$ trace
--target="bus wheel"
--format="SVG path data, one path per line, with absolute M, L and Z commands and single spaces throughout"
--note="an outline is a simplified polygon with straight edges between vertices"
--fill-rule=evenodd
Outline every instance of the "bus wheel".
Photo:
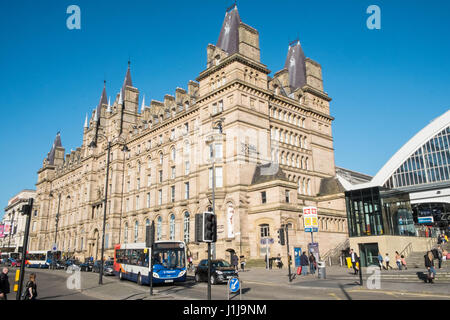
M 137 283 L 138 285 L 142 286 L 142 279 L 141 274 L 138 274 Z
M 119 279 L 122 280 L 123 280 L 123 275 L 121 270 L 119 273 Z

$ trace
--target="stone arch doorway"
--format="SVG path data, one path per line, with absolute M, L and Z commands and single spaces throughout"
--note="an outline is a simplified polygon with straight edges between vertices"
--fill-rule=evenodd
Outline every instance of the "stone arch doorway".
M 89 257 L 93 257 L 94 260 L 98 260 L 99 252 L 99 233 L 98 229 L 95 229 L 93 233 L 93 237 L 91 238 L 89 242 L 88 255 Z
M 228 260 L 231 265 L 232 263 L 232 256 L 237 253 L 236 252 L 234 249 L 230 248 L 228 249 L 226 249 Z

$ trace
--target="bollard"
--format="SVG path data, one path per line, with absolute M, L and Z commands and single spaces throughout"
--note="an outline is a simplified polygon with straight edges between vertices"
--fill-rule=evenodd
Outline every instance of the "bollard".
M 17 283 L 20 279 L 20 270 L 16 270 L 15 281 L 14 287 L 13 291 L 16 292 L 18 291 L 18 283 Z

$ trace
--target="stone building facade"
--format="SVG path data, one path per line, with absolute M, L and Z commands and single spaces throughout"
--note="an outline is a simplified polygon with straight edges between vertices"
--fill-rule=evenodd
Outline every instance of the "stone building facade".
M 23 243 L 26 225 L 26 216 L 22 215 L 21 210 L 23 205 L 27 204 L 30 198 L 34 199 L 37 191 L 25 189 L 15 195 L 9 200 L 7 205 L 4 210 L 5 212 L 0 223 L 0 224 L 10 226 L 8 233 L 4 237 L 0 237 L 0 252 L 21 252 Z M 30 226 L 30 230 L 37 231 L 37 224 L 35 220 Z M 36 207 L 31 214 L 37 215 Z
M 323 254 L 348 238 L 343 193 L 320 194 L 322 181 L 335 177 L 333 141 L 331 126 L 334 119 L 330 114 L 330 99 L 323 89 L 321 65 L 305 57 L 299 41 L 290 44 L 285 67 L 270 77 L 271 71 L 260 61 L 259 32 L 241 21 L 237 7 L 227 11 L 217 44 L 207 46 L 207 68 L 184 89 L 176 88 L 175 95 L 166 95 L 163 101 L 151 100 L 148 107 L 132 82 L 129 64 L 123 85 L 112 104 L 107 99 L 105 84 L 98 106 L 86 120 L 81 146 L 66 156 L 59 134 L 38 175 L 36 203 L 39 213 L 34 219 L 39 228 L 31 233 L 31 250 L 50 248 L 55 238 L 59 249 L 82 258 L 90 256 L 99 258 L 102 239 L 107 147 L 111 143 L 105 242 L 107 256 L 113 256 L 113 244 L 145 241 L 145 226 L 154 220 L 158 239 L 185 240 L 195 262 L 207 256 L 206 245 L 194 243 L 194 216 L 212 207 L 213 165 L 215 174 L 215 209 L 218 219 L 218 240 L 215 246 L 216 257 L 227 258 L 231 250 L 250 259 L 264 259 L 265 247 L 259 244 L 262 237 L 274 238 L 270 254 L 286 256 L 286 249 L 277 243 L 277 230 L 283 224 L 290 224 L 289 236 L 292 253 L 294 247 L 306 248 L 311 236 L 303 231 L 302 208 L 306 206 L 318 206 L 320 231 L 315 237 Z M 56 233 L 56 215 L 59 208 L 60 214 Z M 130 150 L 124 152 L 123 144 Z

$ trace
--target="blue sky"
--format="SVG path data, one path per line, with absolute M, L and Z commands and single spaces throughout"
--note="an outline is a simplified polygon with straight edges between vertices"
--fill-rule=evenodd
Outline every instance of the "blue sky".
M 0 147 L 3 155 L 0 159 L 0 204 L 5 207 L 9 198 L 24 188 L 35 188 L 38 170 L 51 147 L 56 132 L 60 130 L 63 144 L 67 153 L 81 144 L 84 118 L 98 103 L 104 80 L 107 79 L 107 94 L 112 97 L 118 92 L 126 72 L 127 62 L 131 57 L 133 84 L 149 99 L 162 100 L 166 93 L 173 94 L 176 87 L 187 87 L 187 82 L 194 79 L 206 67 L 206 46 L 217 41 L 226 9 L 233 1 L 214 0 L 178 1 L 34 0 L 0 1 L 0 88 L 2 119 Z M 412 1 L 394 0 L 341 0 L 295 1 L 239 0 L 238 7 L 242 21 L 260 31 L 261 60 L 273 73 L 283 68 L 289 42 L 299 37 L 306 55 L 322 65 L 325 91 L 332 97 L 331 112 L 335 118 L 333 129 L 336 165 L 374 175 L 394 153 L 418 131 L 449 108 L 450 76 L 450 44 L 448 34 L 450 30 L 450 2 L 445 0 Z M 67 30 L 67 7 L 73 3 L 81 7 L 81 30 Z M 381 30 L 368 30 L 366 8 L 373 3 L 381 7 Z

